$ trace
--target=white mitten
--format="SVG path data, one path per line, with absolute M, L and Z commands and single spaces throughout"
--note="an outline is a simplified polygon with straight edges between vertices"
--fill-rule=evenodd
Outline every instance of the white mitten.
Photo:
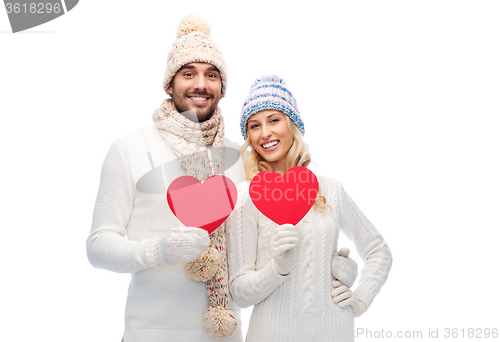
M 180 227 L 176 229 L 169 231 L 165 234 L 155 238 L 151 242 L 154 259 L 158 266 L 170 266 L 190 261 L 196 258 L 208 248 L 210 244 L 210 239 L 207 231 L 199 228 L 191 227 Z
M 342 248 L 337 254 L 332 257 L 331 266 L 331 273 L 333 278 L 338 280 L 350 288 L 353 285 L 358 274 L 357 268 L 357 264 L 354 259 L 349 257 L 349 248 Z
M 340 282 L 333 280 L 332 283 L 333 291 L 332 289 L 331 294 L 333 301 L 341 307 L 351 306 L 353 313 L 354 317 L 358 317 L 366 311 L 366 307 L 364 303 L 358 299 L 348 287 Z
M 273 259 L 273 265 L 276 272 L 282 275 L 287 275 L 293 268 L 295 261 L 296 245 L 299 240 L 297 231 L 294 225 L 290 224 L 285 224 L 277 227 L 271 239 L 271 251 Z

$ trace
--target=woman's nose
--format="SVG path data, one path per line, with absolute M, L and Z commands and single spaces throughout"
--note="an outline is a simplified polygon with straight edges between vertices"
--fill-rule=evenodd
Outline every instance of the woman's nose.
M 270 127 L 269 127 L 265 124 L 263 124 L 262 127 L 261 136 L 263 139 L 267 139 L 272 135 L 272 131 L 271 131 Z

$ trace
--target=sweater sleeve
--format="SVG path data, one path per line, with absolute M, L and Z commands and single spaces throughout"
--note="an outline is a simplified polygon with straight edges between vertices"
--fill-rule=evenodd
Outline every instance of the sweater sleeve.
M 119 145 L 115 142 L 111 147 L 105 159 L 102 169 L 99 189 L 95 205 L 92 226 L 86 245 L 88 259 L 94 267 L 121 273 L 133 273 L 151 267 L 157 266 L 153 252 L 156 247 L 154 239 L 138 241 L 129 240 L 126 236 L 126 228 L 133 209 L 134 184 L 128 164 Z
M 248 194 L 248 181 L 238 187 L 238 201 L 232 213 L 227 221 L 228 268 L 229 270 L 229 288 L 233 299 L 239 306 L 244 308 L 257 304 L 265 299 L 281 284 L 287 279 L 289 275 L 282 276 L 275 271 L 272 262 L 272 258 L 262 269 L 257 270 L 258 231 L 259 217 L 258 210 L 253 204 Z
M 382 236 L 360 210 L 351 198 L 339 183 L 336 190 L 339 201 L 339 212 L 341 229 L 354 243 L 358 253 L 364 261 L 364 266 L 361 271 L 361 275 L 359 284 L 354 293 L 365 305 L 367 310 L 371 304 L 375 296 L 379 293 L 381 288 L 386 281 L 392 264 L 392 255 L 385 241 Z

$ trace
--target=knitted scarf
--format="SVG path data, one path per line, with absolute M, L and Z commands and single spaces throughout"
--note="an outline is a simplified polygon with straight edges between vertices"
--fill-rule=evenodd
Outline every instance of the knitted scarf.
M 156 110 L 153 115 L 153 121 L 160 134 L 175 154 L 179 157 L 182 167 L 186 169 L 188 175 L 192 176 L 202 181 L 213 175 L 221 173 L 223 160 L 224 134 L 224 121 L 218 106 L 210 119 L 200 123 L 193 122 L 175 110 L 171 99 L 165 99 L 162 104 L 161 108 Z M 211 337 L 220 338 L 231 336 L 238 329 L 238 323 L 235 313 L 227 308 L 229 294 L 228 289 L 228 280 L 226 254 L 225 227 L 224 223 L 210 234 L 211 245 L 196 259 L 184 265 L 186 272 L 192 280 L 205 282 L 209 305 L 204 317 L 204 326 Z M 211 149 L 207 145 L 216 148 L 217 153 L 211 153 Z

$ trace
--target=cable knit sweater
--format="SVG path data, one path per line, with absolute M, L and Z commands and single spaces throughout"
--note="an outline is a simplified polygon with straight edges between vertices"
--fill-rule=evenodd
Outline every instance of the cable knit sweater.
M 277 225 L 260 213 L 249 198 L 249 181 L 239 184 L 238 193 L 239 197 L 235 209 L 227 221 L 228 255 L 230 278 L 230 290 L 235 301 L 242 307 L 254 305 L 246 341 L 299 342 L 316 342 L 329 341 L 342 342 L 354 340 L 354 320 L 351 306 L 341 308 L 333 302 L 330 294 L 332 289 L 331 260 L 337 251 L 337 243 L 340 230 L 354 241 L 357 251 L 364 261 L 359 284 L 354 293 L 368 308 L 386 280 L 392 263 L 391 253 L 386 243 L 380 234 L 361 212 L 339 183 L 335 180 L 318 177 L 320 187 L 329 207 L 322 211 L 312 208 L 306 216 L 297 225 L 300 241 L 297 245 L 296 264 L 290 273 L 284 277 L 273 269 L 270 243 L 273 231 Z
M 154 126 L 150 126 L 115 141 L 110 148 L 103 165 L 99 190 L 95 206 L 92 227 L 87 242 L 87 251 L 88 257 L 93 266 L 121 273 L 131 273 L 131 278 L 126 305 L 124 342 L 138 342 L 195 341 L 200 342 L 217 341 L 207 334 L 202 324 L 203 316 L 208 307 L 208 302 L 205 283 L 191 280 L 181 264 L 168 267 L 159 267 L 155 260 L 155 243 L 156 237 L 181 225 L 168 206 L 166 199 L 166 190 L 171 182 L 178 177 L 186 174 L 175 155 L 167 145 Z M 245 178 L 240 160 L 239 160 L 224 173 L 237 184 Z M 233 342 L 242 341 L 241 328 L 235 334 L 224 340 Z M 239 316 L 241 311 L 230 299 L 229 306 Z M 226 140 L 225 147 L 233 147 L 237 155 L 237 147 Z

